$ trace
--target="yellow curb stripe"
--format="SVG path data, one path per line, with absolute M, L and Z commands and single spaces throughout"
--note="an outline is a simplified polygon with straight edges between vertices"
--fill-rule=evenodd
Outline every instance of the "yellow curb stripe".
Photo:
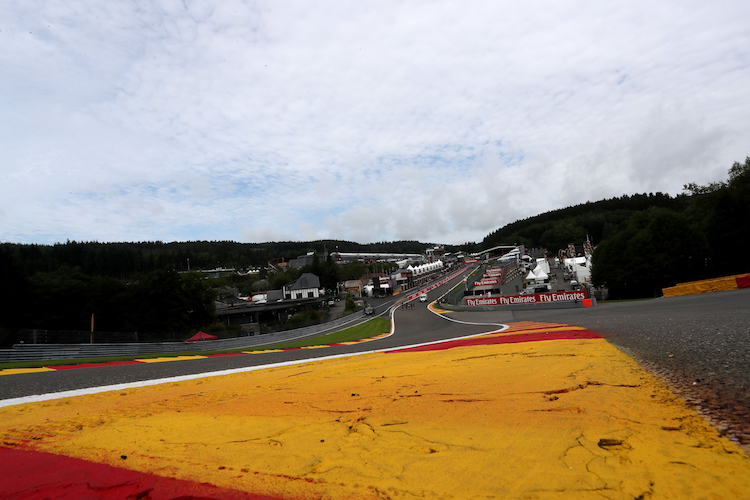
M 179 382 L 47 402 L 0 408 L 0 432 L 5 443 L 126 468 L 279 498 L 368 499 L 406 497 L 595 499 L 604 491 L 608 498 L 743 498 L 750 489 L 750 459 L 626 355 L 600 338 L 463 347 L 426 353 L 375 353 L 211 378 Z M 531 329 L 542 330 L 543 323 L 528 324 Z
M 437 302 L 433 302 L 428 305 L 428 308 L 433 312 L 437 314 L 443 314 L 452 312 L 454 311 L 445 310 L 436 306 Z
M 736 275 L 697 281 L 682 283 L 676 285 L 662 290 L 664 297 L 671 297 L 720 291 L 734 290 L 738 289 L 737 278 L 748 276 L 747 274 Z
M 194 355 L 196 356 L 185 356 L 163 357 L 151 358 L 137 359 L 136 361 L 147 363 L 153 363 L 173 361 L 191 360 L 198 359 L 205 359 L 207 356 Z
M 44 367 L 39 368 L 26 368 L 6 369 L 0 370 L 0 375 L 24 374 L 29 373 L 39 373 L 43 372 L 56 371 L 56 369 Z

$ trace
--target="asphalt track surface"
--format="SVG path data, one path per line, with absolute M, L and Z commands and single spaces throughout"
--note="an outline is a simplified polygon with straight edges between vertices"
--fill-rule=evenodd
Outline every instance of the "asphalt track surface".
M 429 302 L 424 303 L 414 300 L 415 308 L 401 309 L 396 313 L 397 330 L 392 336 L 374 341 L 346 346 L 334 346 L 323 349 L 307 349 L 190 360 L 116 366 L 89 367 L 84 369 L 12 375 L 0 378 L 0 400 L 43 394 L 159 379 L 257 366 L 381 349 L 387 349 L 485 332 L 493 328 L 487 325 L 463 325 L 444 320 L 427 310 L 427 305 L 460 281 L 467 272 L 436 289 L 428 293 Z M 397 296 L 394 300 L 376 301 L 376 312 L 381 313 L 397 300 L 402 303 L 405 298 Z M 511 315 L 505 314 L 487 322 L 501 323 L 510 319 Z M 458 325 L 460 332 L 455 329 Z
M 43 373 L 12 374 L 0 378 L 0 390 L 20 386 L 25 394 L 40 394 L 38 387 L 58 382 L 57 391 L 127 382 L 129 377 L 142 380 L 325 357 L 328 361 L 242 373 L 36 403 L 3 407 L 1 461 L 9 471 L 0 496 L 24 498 L 250 498 L 394 498 L 398 497 L 477 498 L 492 494 L 499 498 L 743 498 L 750 485 L 748 458 L 641 369 L 630 356 L 671 379 L 703 373 L 688 389 L 714 393 L 713 385 L 740 387 L 746 383 L 747 293 L 737 292 L 560 310 L 435 313 L 420 302 L 396 312 L 393 336 L 354 345 L 131 365 L 95 367 Z M 743 416 L 741 403 L 731 400 L 734 417 Z M 357 351 L 388 351 L 351 357 Z M 448 287 L 429 293 L 431 302 Z M 432 343 L 401 350 L 398 346 Z M 460 341 L 440 341 L 472 336 Z
M 218 500 L 379 500 L 405 498 L 524 498 L 572 500 L 697 499 L 745 498 L 750 488 L 750 459 L 626 355 L 599 336 L 578 326 L 524 321 L 495 333 L 419 346 L 196 379 L 179 381 L 0 408 L 0 462 L 3 466 L 0 497 L 27 500 L 43 498 L 160 499 L 212 498 Z
M 750 446 L 750 322 L 750 289 L 679 297 L 599 305 L 592 308 L 451 313 L 451 317 L 463 322 L 450 321 L 429 311 L 427 305 L 460 281 L 459 277 L 428 293 L 428 302 L 413 301 L 414 308 L 399 308 L 395 315 L 395 333 L 389 337 L 355 345 L 178 361 L 132 365 L 93 367 L 82 369 L 8 376 L 0 378 L 0 400 L 42 394 L 189 375 L 382 349 L 388 349 L 492 331 L 498 325 L 520 321 L 539 321 L 576 325 L 597 333 L 634 359 L 664 382 L 723 433 L 748 450 Z M 378 313 L 386 309 L 395 301 L 391 299 L 376 304 Z

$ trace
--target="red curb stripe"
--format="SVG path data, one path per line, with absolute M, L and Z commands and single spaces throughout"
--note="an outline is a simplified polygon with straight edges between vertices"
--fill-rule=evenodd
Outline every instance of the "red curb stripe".
M 3 469 L 0 484 L 0 498 L 10 498 L 18 500 L 65 499 L 98 499 L 105 500 L 136 499 L 163 500 L 191 499 L 216 500 L 271 500 L 279 498 L 226 489 L 209 484 L 175 479 L 43 452 L 0 447 L 0 463 Z
M 420 352 L 451 349 L 458 347 L 503 344 L 519 343 L 555 340 L 594 339 L 601 338 L 600 336 L 589 331 L 585 330 L 563 330 L 561 331 L 539 332 L 524 334 L 491 337 L 475 338 L 444 342 L 428 345 L 409 348 L 386 351 L 386 353 L 409 352 Z

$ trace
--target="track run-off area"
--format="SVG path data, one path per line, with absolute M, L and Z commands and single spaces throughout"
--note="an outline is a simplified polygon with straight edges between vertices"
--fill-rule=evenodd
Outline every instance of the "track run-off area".
M 705 387 L 735 372 L 718 369 L 696 351 L 710 352 L 715 332 L 744 320 L 742 304 L 749 296 L 743 291 L 585 308 L 539 311 L 446 312 L 430 303 L 462 279 L 462 275 L 428 292 L 429 302 L 394 310 L 391 334 L 365 342 L 327 347 L 74 369 L 0 375 L 0 498 L 133 498 L 148 499 L 207 498 L 225 499 L 542 498 L 588 499 L 746 498 L 750 488 L 750 460 L 745 452 L 676 394 L 667 377 L 696 377 L 702 382 L 685 387 Z M 715 378 L 695 376 L 686 366 L 711 366 Z M 734 346 L 728 334 L 715 343 Z M 674 313 L 683 309 L 699 316 L 691 318 Z M 693 354 L 685 337 L 700 345 Z M 744 382 L 723 380 L 723 386 Z

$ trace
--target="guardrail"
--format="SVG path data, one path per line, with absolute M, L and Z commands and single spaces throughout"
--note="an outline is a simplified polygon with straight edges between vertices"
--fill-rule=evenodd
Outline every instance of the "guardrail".
M 360 311 L 345 317 L 325 323 L 293 330 L 248 337 L 242 337 L 227 339 L 207 340 L 196 342 L 170 342 L 103 344 L 16 344 L 10 349 L 0 349 L 0 362 L 7 362 L 41 360 L 80 359 L 155 354 L 167 354 L 241 349 L 289 341 L 341 327 L 365 318 L 364 312 Z

